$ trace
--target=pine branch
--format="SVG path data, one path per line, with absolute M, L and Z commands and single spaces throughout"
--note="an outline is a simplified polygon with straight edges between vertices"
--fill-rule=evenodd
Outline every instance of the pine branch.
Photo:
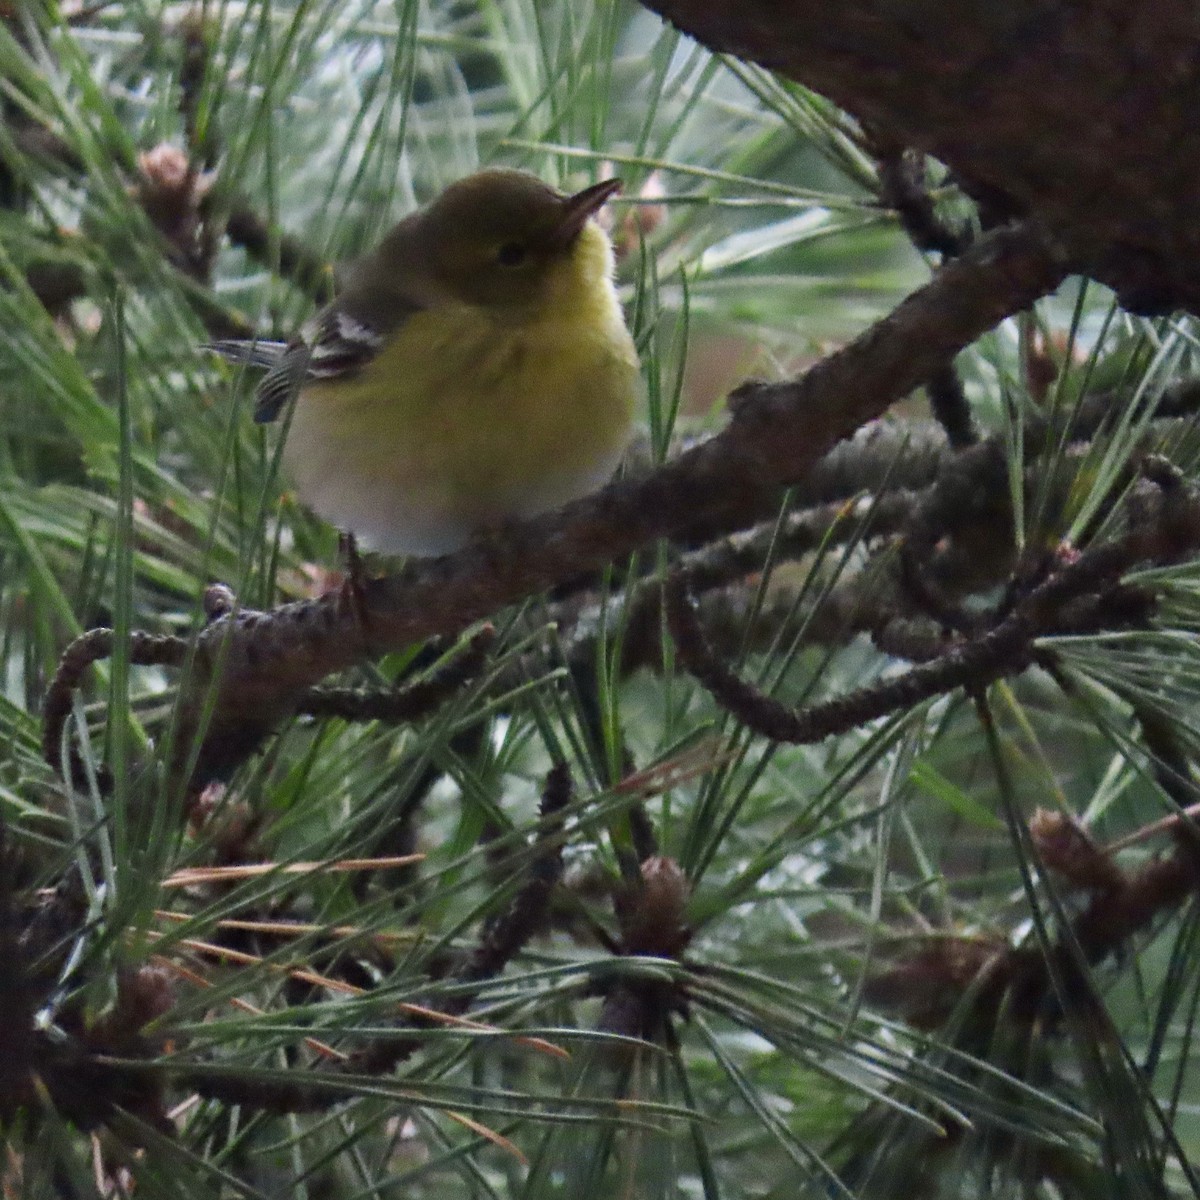
M 944 361 L 1004 318 L 1056 287 L 1066 267 L 1036 231 L 1024 228 L 1001 231 L 983 238 L 881 322 L 792 383 L 743 385 L 731 398 L 733 414 L 727 430 L 641 479 L 619 482 L 552 515 L 501 530 L 458 553 L 364 585 L 362 620 L 331 598 L 286 606 L 269 614 L 241 612 L 216 620 L 197 636 L 195 673 L 184 706 L 186 721 L 177 742 L 185 756 L 212 687 L 217 689 L 194 783 L 227 774 L 296 706 L 300 694 L 327 675 L 434 634 L 451 634 L 513 602 L 594 569 L 657 538 L 670 536 L 709 513 L 726 512 L 745 484 L 757 488 L 765 477 L 781 488 L 798 479 L 840 439 L 902 397 Z

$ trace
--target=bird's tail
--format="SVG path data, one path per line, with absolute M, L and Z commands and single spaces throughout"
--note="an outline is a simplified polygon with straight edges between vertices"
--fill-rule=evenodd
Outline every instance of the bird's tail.
M 245 340 L 227 339 L 204 343 L 201 348 L 217 354 L 231 362 L 257 368 L 268 370 L 277 365 L 288 344 L 282 341 L 260 340 Z

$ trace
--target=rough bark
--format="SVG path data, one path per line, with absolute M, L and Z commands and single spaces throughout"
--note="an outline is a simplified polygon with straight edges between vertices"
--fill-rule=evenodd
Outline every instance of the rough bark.
M 1141 312 L 1200 307 L 1200 226 L 1195 213 L 1200 187 L 1200 7 L 1188 0 L 1156 0 L 1148 5 L 1114 0 L 845 0 L 836 4 L 806 0 L 646 0 L 648 6 L 711 48 L 762 64 L 831 98 L 855 117 L 946 163 L 972 195 L 994 213 L 1035 217 L 1044 223 L 1081 271 L 1114 287 L 1127 307 Z

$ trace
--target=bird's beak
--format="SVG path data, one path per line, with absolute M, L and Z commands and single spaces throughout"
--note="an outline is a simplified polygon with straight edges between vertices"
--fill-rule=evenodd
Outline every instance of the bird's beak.
M 613 178 L 590 186 L 566 198 L 563 202 L 562 213 L 555 234 L 555 240 L 564 250 L 573 243 L 589 219 L 615 194 L 622 189 L 621 179 Z

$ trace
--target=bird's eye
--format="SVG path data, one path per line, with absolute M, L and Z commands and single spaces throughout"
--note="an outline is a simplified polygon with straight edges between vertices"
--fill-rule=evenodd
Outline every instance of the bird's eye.
M 514 267 L 521 265 L 525 260 L 527 253 L 525 245 L 515 242 L 511 242 L 501 245 L 497 253 L 497 260 L 501 266 Z

